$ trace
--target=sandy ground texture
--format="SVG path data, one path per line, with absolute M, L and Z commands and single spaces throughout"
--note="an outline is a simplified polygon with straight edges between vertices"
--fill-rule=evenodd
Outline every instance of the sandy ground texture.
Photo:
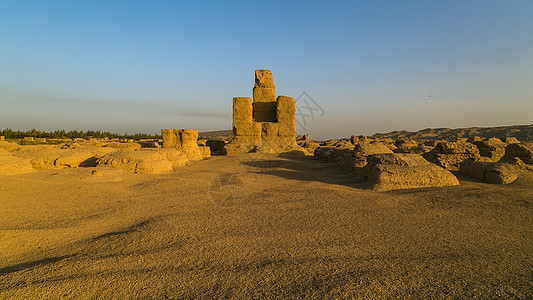
M 235 157 L 217 157 L 195 162 L 166 174 L 154 175 L 134 175 L 114 169 L 89 168 L 40 170 L 32 173 L 0 177 L 0 298 L 34 299 L 47 298 L 302 298 L 461 298 L 466 297 L 531 299 L 533 295 L 533 186 L 519 182 L 508 185 L 490 185 L 460 176 L 461 186 L 380 192 L 372 191 L 333 164 L 319 161 L 312 157 L 248 154 Z

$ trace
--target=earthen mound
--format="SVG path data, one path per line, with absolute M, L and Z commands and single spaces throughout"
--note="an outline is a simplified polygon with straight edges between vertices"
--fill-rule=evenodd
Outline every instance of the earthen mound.
M 427 160 L 449 170 L 457 170 L 460 164 L 467 159 L 480 156 L 478 148 L 473 144 L 464 141 L 460 141 L 452 142 L 444 141 L 437 144 L 434 149 L 423 155 Z
M 383 191 L 427 187 L 438 187 L 460 185 L 457 179 L 452 173 L 425 160 L 422 156 L 415 154 L 400 154 L 395 153 L 391 154 L 375 154 L 367 157 L 368 164 L 363 168 L 363 173 L 367 177 L 375 182 L 373 186 L 375 190 Z
M 25 158 L 18 157 L 11 155 L 3 155 L 6 153 L 0 152 L 0 174 L 3 175 L 20 174 L 35 171 L 32 166 L 28 159 L 23 159 Z
M 111 167 L 125 170 L 132 173 L 143 174 L 154 174 L 166 172 L 172 170 L 173 164 L 168 160 L 164 154 L 156 150 L 146 149 L 141 149 L 132 151 L 124 150 L 110 153 L 104 156 L 97 161 L 97 165 L 100 167 Z

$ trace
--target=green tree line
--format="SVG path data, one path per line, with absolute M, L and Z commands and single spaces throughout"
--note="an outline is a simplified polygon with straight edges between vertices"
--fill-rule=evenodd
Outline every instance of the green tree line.
M 7 128 L 0 131 L 0 136 L 5 136 L 6 139 L 21 139 L 25 137 L 46 138 L 82 138 L 86 139 L 91 138 L 115 138 L 136 139 L 134 140 L 143 139 L 160 139 L 163 137 L 160 135 L 149 134 L 141 133 L 129 134 L 127 133 L 123 134 L 113 133 L 105 131 L 96 131 L 90 130 L 86 131 L 80 130 L 81 131 L 75 130 L 66 131 L 64 130 L 58 130 L 49 132 L 33 129 L 25 131 L 14 130 Z

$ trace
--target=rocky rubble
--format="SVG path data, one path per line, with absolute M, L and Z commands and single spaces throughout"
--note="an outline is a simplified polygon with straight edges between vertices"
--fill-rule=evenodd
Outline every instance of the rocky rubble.
M 504 150 L 503 156 L 501 150 L 485 153 L 488 154 L 498 153 L 498 156 L 490 155 L 482 157 L 465 160 L 460 166 L 459 170 L 461 173 L 488 183 L 503 184 L 509 184 L 514 182 L 520 178 L 528 178 L 533 177 L 533 143 L 516 143 L 508 144 Z M 501 159 L 495 159 L 495 157 L 501 157 Z M 500 145 L 497 141 L 495 144 Z
M 459 184 L 457 178 L 450 172 L 440 167 L 425 160 L 421 155 L 412 153 L 393 153 L 401 149 L 400 151 L 409 150 L 416 148 L 420 146 L 417 142 L 404 140 L 395 142 L 390 140 L 380 141 L 375 140 L 368 143 L 368 139 L 354 138 L 352 135 L 351 142 L 357 143 L 352 147 L 348 146 L 345 142 L 340 141 L 323 143 L 328 146 L 322 146 L 317 148 L 314 153 L 316 157 L 322 160 L 339 163 L 343 168 L 353 173 L 362 175 L 373 182 L 373 189 L 383 191 L 414 188 L 450 186 Z
M 480 155 L 478 148 L 473 144 L 463 141 L 458 141 L 452 142 L 444 141 L 438 143 L 432 150 L 424 154 L 424 158 L 433 163 L 446 169 L 451 170 L 458 170 L 460 163 L 470 158 L 479 157 Z

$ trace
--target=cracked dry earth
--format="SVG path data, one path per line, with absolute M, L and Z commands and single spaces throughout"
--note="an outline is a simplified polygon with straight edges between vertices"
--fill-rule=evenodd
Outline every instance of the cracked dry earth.
M 214 157 L 159 175 L 134 175 L 111 169 L 88 168 L 43 170 L 28 174 L 0 177 L 0 298 L 34 299 L 47 298 L 314 298 L 461 298 L 466 297 L 531 299 L 533 295 L 533 241 L 533 188 L 530 184 L 489 185 L 460 176 L 461 186 L 382 192 L 375 192 L 333 164 L 320 162 L 311 157 L 248 154 L 234 157 Z

